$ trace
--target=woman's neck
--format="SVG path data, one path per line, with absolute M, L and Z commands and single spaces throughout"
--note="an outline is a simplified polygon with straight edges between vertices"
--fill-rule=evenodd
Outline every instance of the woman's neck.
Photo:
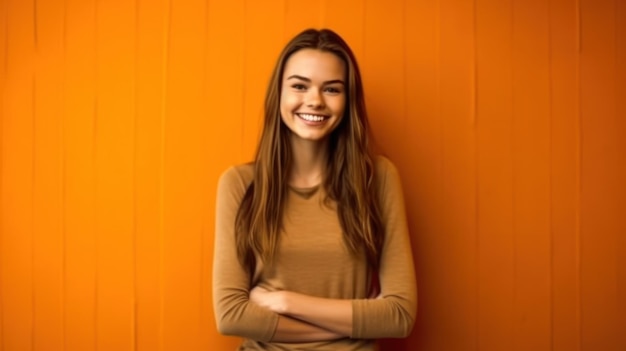
M 328 140 L 320 141 L 311 141 L 300 139 L 295 136 L 292 140 L 292 165 L 290 175 L 289 184 L 294 187 L 303 188 L 311 187 L 319 185 L 322 181 L 326 166 L 328 154 Z

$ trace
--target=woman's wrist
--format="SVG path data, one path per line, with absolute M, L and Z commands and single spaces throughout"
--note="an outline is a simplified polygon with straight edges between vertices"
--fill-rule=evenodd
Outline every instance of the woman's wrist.
M 293 314 L 293 308 L 294 306 L 293 301 L 294 293 L 289 291 L 280 291 L 280 292 L 282 299 L 282 306 L 281 311 L 276 311 L 277 313 L 285 315 L 291 315 L 292 312 Z

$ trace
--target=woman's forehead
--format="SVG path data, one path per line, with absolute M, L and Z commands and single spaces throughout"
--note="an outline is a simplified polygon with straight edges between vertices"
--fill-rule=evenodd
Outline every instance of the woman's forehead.
M 285 64 L 283 75 L 284 79 L 294 76 L 304 77 L 314 81 L 342 80 L 345 76 L 345 64 L 342 59 L 332 53 L 315 49 L 303 49 L 296 52 L 289 57 Z

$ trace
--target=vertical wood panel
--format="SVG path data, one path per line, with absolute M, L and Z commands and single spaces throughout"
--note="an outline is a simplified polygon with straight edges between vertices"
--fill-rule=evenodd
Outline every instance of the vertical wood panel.
M 440 41 L 441 100 L 440 104 L 442 123 L 442 170 L 443 174 L 442 199 L 446 220 L 442 222 L 439 234 L 446 239 L 441 241 L 440 256 L 437 266 L 441 281 L 441 295 L 447 298 L 440 298 L 439 309 L 443 324 L 438 327 L 441 333 L 438 347 L 447 350 L 475 350 L 477 345 L 476 325 L 477 321 L 476 290 L 473 282 L 477 280 L 476 253 L 476 192 L 475 107 L 475 63 L 474 1 L 441 0 Z M 455 294 L 445 294 L 453 290 Z
M 619 328 L 619 319 L 616 313 L 619 299 L 617 288 L 617 266 L 618 222 L 623 219 L 623 209 L 619 210 L 616 189 L 623 185 L 623 179 L 617 179 L 616 165 L 623 162 L 624 157 L 617 148 L 619 137 L 616 118 L 615 66 L 615 4 L 614 0 L 593 1 L 581 0 L 582 27 L 581 32 L 581 112 L 582 140 L 581 247 L 582 350 L 619 350 L 617 341 L 623 328 Z
M 398 133 L 405 129 L 405 96 L 401 93 L 405 84 L 404 69 L 404 25 L 403 20 L 404 6 L 403 2 L 389 2 L 385 3 L 370 0 L 365 2 L 364 15 L 364 53 L 360 64 L 364 71 L 363 80 L 366 97 L 374 95 L 378 98 L 367 100 L 367 106 L 370 117 L 372 131 L 382 151 L 387 155 L 401 168 L 403 159 L 400 155 L 401 151 L 400 144 L 395 142 Z
M 550 119 L 549 13 L 548 3 L 542 0 L 515 1 L 513 11 L 513 139 L 513 215 L 515 258 L 514 327 L 513 342 L 515 350 L 550 350 L 552 346 L 551 339 L 551 304 L 550 269 L 551 265 L 550 210 Z
M 550 31 L 551 121 L 551 177 L 550 181 L 551 189 L 552 269 L 552 346 L 554 351 L 580 351 L 580 286 L 578 265 L 579 261 L 578 230 L 577 224 L 579 211 L 579 136 L 579 110 L 578 105 L 579 97 L 578 64 L 578 26 L 575 0 L 550 0 Z
M 626 3 L 623 1 L 615 1 L 616 47 L 616 74 L 613 76 L 616 83 L 616 96 L 615 100 L 616 112 L 616 131 L 618 143 L 616 153 L 619 158 L 621 154 L 621 160 L 617 160 L 616 167 L 616 179 L 626 180 L 626 162 L 621 161 L 626 153 L 626 67 L 623 63 L 626 62 Z M 626 221 L 622 220 L 615 222 L 618 241 L 617 254 L 618 285 L 617 289 L 618 301 L 618 307 L 616 310 L 618 317 L 618 334 L 620 338 L 617 342 L 619 348 L 626 349 L 626 297 L 626 254 Z M 616 208 L 623 213 L 626 208 L 626 186 L 623 186 L 623 180 L 616 190 Z
M 64 105 L 66 109 L 63 122 L 64 130 L 65 190 L 64 220 L 66 245 L 65 258 L 65 346 L 68 351 L 96 350 L 96 273 L 95 206 L 95 148 L 96 76 L 95 71 L 96 59 L 95 55 L 96 9 L 94 1 L 66 0 L 66 12 L 65 91 Z
M 553 347 L 555 351 L 564 350 L 579 350 L 580 326 L 580 307 L 578 257 L 579 252 L 577 223 L 578 219 L 579 189 L 579 111 L 577 102 L 579 98 L 578 71 L 578 48 L 576 2 L 572 0 L 558 0 L 551 3 L 551 92 L 552 101 L 551 128 L 551 136 L 552 166 L 551 177 L 552 200 L 551 205 L 553 240 L 552 265 L 553 279 L 552 283 L 553 295 L 552 303 L 553 319 Z
M 234 96 L 234 91 L 225 95 L 233 96 L 228 98 L 235 113 L 244 113 L 240 120 L 241 126 L 241 133 L 230 136 L 223 135 L 228 138 L 235 138 L 234 147 L 239 148 L 237 159 L 241 163 L 253 160 L 263 123 L 263 118 L 265 91 L 269 83 L 269 79 L 279 54 L 289 38 L 285 38 L 285 5 L 283 0 L 271 2 L 244 1 L 244 16 L 242 21 L 232 21 L 233 18 L 243 18 L 235 14 L 232 18 L 224 17 L 213 23 L 230 22 L 223 23 L 221 28 L 231 28 L 232 33 L 238 33 L 241 27 L 243 31 L 243 41 L 238 43 L 227 37 L 223 39 L 232 44 L 225 46 L 228 53 L 243 55 L 240 59 L 243 66 L 232 67 L 229 73 L 233 82 L 241 86 L 243 100 L 238 100 L 241 96 Z M 228 156 L 222 160 L 227 164 L 232 164 Z M 215 33 L 224 33 L 217 30 L 221 27 L 216 27 Z M 224 68 L 231 65 L 221 62 Z M 217 18 L 220 12 L 215 12 Z M 219 138 L 215 140 L 226 141 Z
M 166 67 L 168 1 L 139 0 L 137 4 L 136 15 L 137 15 L 136 92 L 135 155 L 134 171 L 135 175 L 134 185 L 136 242 L 135 250 L 136 264 L 136 339 L 137 351 L 145 351 L 160 350 L 161 328 L 163 324 L 160 305 L 160 287 L 162 282 L 161 252 L 162 217 L 161 186 L 163 182 L 162 171 L 162 128 L 164 116 L 163 108 Z
M 213 242 L 214 222 L 208 219 L 206 214 L 216 212 L 213 204 L 215 197 L 215 184 L 217 180 L 212 171 L 214 167 L 210 162 L 215 154 L 215 145 L 212 141 L 214 134 L 221 132 L 221 128 L 213 128 L 216 118 L 211 118 L 213 110 L 208 102 L 209 98 L 207 93 L 210 85 L 210 78 L 208 62 L 210 54 L 210 28 L 208 24 L 211 8 L 211 1 L 206 1 L 203 8 L 203 21 L 199 24 L 203 27 L 202 39 L 204 43 L 202 50 L 201 98 L 198 110 L 201 118 L 199 126 L 201 131 L 201 147 L 198 151 L 198 178 L 199 182 L 196 187 L 198 194 L 198 201 L 195 205 L 199 207 L 198 215 L 200 227 L 198 293 L 198 304 L 197 308 L 199 313 L 198 332 L 196 343 L 198 349 L 208 349 L 212 347 L 211 339 L 220 336 L 216 331 L 213 315 L 211 289 L 210 283 L 212 279 L 210 266 L 212 262 Z M 242 10 L 239 17 L 243 18 Z
M 260 113 L 253 116 L 246 116 L 244 111 L 253 106 L 259 108 L 261 104 L 253 105 L 244 102 L 249 91 L 255 92 L 248 86 L 261 83 L 248 80 L 244 74 L 244 50 L 247 46 L 245 36 L 248 25 L 246 19 L 247 3 L 243 1 L 224 2 L 220 1 L 211 1 L 208 6 L 206 50 L 205 95 L 204 117 L 207 121 L 205 132 L 209 134 L 207 138 L 207 147 L 203 157 L 207 175 L 202 181 L 206 190 L 203 196 L 205 213 L 215 214 L 215 195 L 217 181 L 221 172 L 232 165 L 232 160 L 248 160 L 254 151 L 250 150 L 250 156 L 242 156 L 244 132 L 257 129 L 244 125 L 247 120 L 258 124 Z M 220 337 L 217 332 L 212 304 L 212 299 L 210 282 L 212 281 L 213 239 L 215 224 L 213 216 L 204 216 L 202 237 L 204 252 L 202 265 L 203 271 L 203 300 L 202 349 L 209 349 L 217 347 L 216 341 L 220 341 L 220 347 L 226 349 L 236 349 L 241 342 L 239 338 Z M 220 114 L 220 106 L 229 106 L 228 114 Z M 250 139 L 256 140 L 256 134 L 252 134 Z M 251 55 L 250 61 L 255 61 L 255 55 Z M 231 145 L 226 150 L 223 145 Z M 267 33 L 255 33 L 262 36 Z M 248 140 L 251 146 L 253 140 Z
M 440 276 L 436 270 L 438 251 L 431 249 L 437 244 L 437 234 L 442 224 L 443 210 L 440 192 L 442 185 L 441 145 L 442 122 L 440 113 L 439 76 L 439 1 L 406 1 L 404 21 L 404 60 L 407 64 L 404 90 L 406 109 L 406 129 L 401 135 L 403 145 L 410 162 L 405 162 L 402 174 L 405 195 L 409 229 L 412 234 L 419 296 L 416 330 L 407 343 L 419 349 L 427 350 L 437 346 L 442 336 L 438 326 L 446 323 L 437 313 L 441 303 L 439 281 Z M 375 96 L 370 92 L 365 92 L 368 102 Z
M 35 63 L 34 1 L 8 1 L 8 28 L 6 49 L 8 74 L 7 78 L 10 88 L 6 90 L 2 132 L 2 170 L 10 170 L 3 175 L 0 189 L 3 213 L 2 231 L 3 235 L 2 251 L 0 255 L 3 284 L 3 345 L 6 350 L 32 350 L 33 344 L 33 186 L 34 142 L 34 85 Z
M 477 0 L 477 101 L 477 174 L 478 258 L 478 341 L 480 350 L 505 350 L 514 348 L 514 325 L 513 308 L 515 281 L 513 206 L 513 150 L 512 135 L 513 131 L 512 56 L 512 2 L 507 0 Z
M 258 11 L 272 11 L 269 5 L 256 2 L 233 1 L 229 2 L 211 1 L 208 8 L 207 30 L 206 91 L 205 118 L 210 122 L 205 132 L 210 133 L 204 162 L 211 170 L 210 174 L 204 181 L 209 190 L 204 201 L 208 203 L 206 213 L 215 214 L 215 194 L 218 178 L 221 172 L 233 164 L 233 160 L 240 162 L 250 160 L 253 156 L 263 101 L 262 91 L 269 75 L 269 65 L 262 66 L 263 60 L 267 60 L 269 55 L 267 45 L 261 38 L 281 35 L 270 31 L 269 24 L 257 22 L 266 16 L 250 16 Z M 203 282 L 205 302 L 208 306 L 206 323 L 202 328 L 209 328 L 209 332 L 203 331 L 203 349 L 215 348 L 218 341 L 223 349 L 236 349 L 241 342 L 240 338 L 222 337 L 217 333 L 213 311 L 210 281 L 212 281 L 211 271 L 213 254 L 214 217 L 204 222 L 205 230 L 203 234 L 206 255 L 203 264 L 206 274 Z M 220 106 L 228 106 L 228 113 L 220 113 Z M 282 23 L 277 24 L 275 20 L 271 27 L 279 27 L 282 31 Z M 250 74 L 244 74 L 246 67 L 250 67 Z M 246 49 L 248 54 L 244 55 Z
M 7 71 L 8 54 L 7 50 L 8 22 L 8 16 L 7 12 L 8 8 L 6 0 L 0 1 L 0 86 L 0 137 L 3 137 L 0 141 L 0 192 L 3 188 L 4 184 L 3 178 L 5 177 L 4 158 L 4 147 L 5 149 L 3 126 L 7 110 L 5 109 L 7 96 L 8 70 Z M 4 268 L 2 257 L 0 257 L 0 351 L 4 351 L 4 318 L 4 284 L 3 282 Z M 5 217 L 4 202 L 0 193 L 0 256 L 4 249 L 5 245 L 4 242 L 6 237 L 5 230 Z
M 134 91 L 135 77 L 134 63 L 135 47 L 135 1 L 118 1 L 96 2 L 96 86 L 97 96 L 95 134 L 96 197 L 95 202 L 96 222 L 97 326 L 97 349 L 133 350 L 135 345 L 134 324 L 134 235 L 133 184 L 135 97 Z
M 163 350 L 198 349 L 200 336 L 204 331 L 199 329 L 201 300 L 200 291 L 201 284 L 202 216 L 203 192 L 198 190 L 205 178 L 201 171 L 200 164 L 207 161 L 202 157 L 206 149 L 206 135 L 210 125 L 208 119 L 216 116 L 203 116 L 203 86 L 206 31 L 205 26 L 206 2 L 199 0 L 171 1 L 171 31 L 168 61 L 166 131 L 165 140 L 164 221 L 164 323 Z
M 37 65 L 35 81 L 34 110 L 35 115 L 34 136 L 34 209 L 33 214 L 34 234 L 33 238 L 34 278 L 34 334 L 33 349 L 38 350 L 63 350 L 63 257 L 64 253 L 63 240 L 63 167 L 62 130 L 63 98 L 63 44 L 64 8 L 57 5 L 56 1 L 46 0 L 39 0 L 35 9 L 35 17 Z

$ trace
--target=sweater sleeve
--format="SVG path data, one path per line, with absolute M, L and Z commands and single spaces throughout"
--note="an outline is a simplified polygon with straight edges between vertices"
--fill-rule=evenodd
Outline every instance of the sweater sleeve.
M 381 290 L 380 298 L 353 300 L 353 338 L 384 338 L 405 337 L 410 334 L 416 317 L 417 303 L 417 291 L 412 254 L 400 178 L 394 165 L 388 160 L 382 157 L 377 160 L 377 174 L 379 180 L 381 208 L 385 233 L 384 242 L 380 261 L 379 278 Z
M 264 342 L 268 341 L 273 337 L 278 321 L 278 315 L 249 301 L 250 281 L 250 273 L 242 267 L 237 258 L 234 226 L 239 205 L 248 185 L 244 180 L 237 168 L 233 167 L 224 172 L 220 178 L 218 185 L 216 203 L 216 223 L 213 265 L 213 303 L 217 327 L 220 333 L 227 335 L 233 335 Z

